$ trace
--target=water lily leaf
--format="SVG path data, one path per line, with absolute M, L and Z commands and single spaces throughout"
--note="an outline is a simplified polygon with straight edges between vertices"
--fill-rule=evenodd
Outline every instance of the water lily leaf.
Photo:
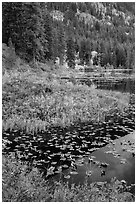
M 98 165 L 99 164 L 101 163 L 98 161 L 94 161 L 94 163 Z
M 70 171 L 70 174 L 75 175 L 77 175 L 79 173 L 75 171 Z
M 48 169 L 47 170 L 47 175 L 45 176 L 52 175 L 54 174 L 54 171 L 55 167 L 53 166 L 52 166 Z
M 58 155 L 59 155 L 59 156 L 63 153 L 59 152 L 55 154 Z
M 59 174 L 59 173 L 63 172 L 60 170 L 56 170 L 55 173 Z
M 34 155 L 33 154 L 29 152 L 28 155 L 30 156 Z
M 95 159 L 96 157 L 91 155 L 90 157 L 91 159 Z
M 62 172 L 62 166 L 58 166 L 60 167 L 56 168 L 60 171 L 61 170 Z
M 83 163 L 76 163 L 77 166 L 83 166 L 85 164 Z
M 55 157 L 55 155 L 57 154 L 54 153 L 50 154 L 50 157 Z
M 61 160 L 59 161 L 65 161 L 67 159 L 64 157 L 59 159 Z
M 12 147 L 6 147 L 7 151 L 8 150 Z
M 17 148 L 18 148 L 21 146 L 19 145 L 14 146 Z
M 120 163 L 123 164 L 124 164 L 128 161 L 127 160 L 123 158 L 124 159 L 121 159 Z
M 106 173 L 103 169 L 101 172 L 101 176 L 105 176 Z
M 50 161 L 44 161 L 45 165 L 46 164 L 50 163 Z
M 90 171 L 86 171 L 86 175 L 89 176 L 90 176 L 95 172 L 91 170 Z
M 64 175 L 65 180 L 66 179 L 70 179 L 70 175 Z
M 70 167 L 69 166 L 65 164 L 61 167 L 66 168 Z
M 120 161 L 121 164 L 125 164 L 127 162 L 125 161 Z
M 60 148 L 60 145 L 56 144 L 55 145 L 56 148 Z
M 83 156 L 81 155 L 77 155 L 78 158 L 83 158 Z M 86 156 L 86 155 L 85 154 L 85 156 Z
M 110 164 L 107 163 L 102 163 L 99 165 L 105 168 Z
M 120 156 L 120 154 L 116 154 L 118 153 L 112 155 L 116 158 L 119 158 Z
M 113 154 L 113 151 L 107 151 L 104 153 L 109 154 Z
M 37 158 L 37 156 L 35 155 L 33 155 L 32 158 Z
M 55 174 L 55 172 L 47 172 L 46 178 L 47 177 Z

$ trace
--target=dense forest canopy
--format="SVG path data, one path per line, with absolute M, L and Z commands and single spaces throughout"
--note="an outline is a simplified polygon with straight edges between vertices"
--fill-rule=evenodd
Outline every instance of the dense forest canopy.
M 69 67 L 75 68 L 76 55 L 81 64 L 89 64 L 90 62 L 92 51 L 96 51 L 98 54 L 92 63 L 104 66 L 108 64 L 113 65 L 114 69 L 120 67 L 130 69 L 134 69 L 135 43 L 135 36 L 134 32 L 135 28 L 135 2 L 104 2 L 102 3 L 96 2 L 28 2 L 2 2 L 2 42 L 9 46 L 9 42 L 11 42 L 15 49 L 17 55 L 21 58 L 29 62 L 32 61 L 39 61 L 44 63 L 48 60 L 52 60 L 54 61 L 59 57 L 61 65 L 67 60 Z

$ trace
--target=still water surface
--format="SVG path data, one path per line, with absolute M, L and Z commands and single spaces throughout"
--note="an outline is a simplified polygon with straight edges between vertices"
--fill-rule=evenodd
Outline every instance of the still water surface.
M 65 171 L 64 171 L 62 175 L 55 176 L 55 180 L 59 180 L 61 176 L 64 180 L 68 180 L 69 183 L 83 184 L 87 178 L 88 183 L 89 183 L 97 181 L 105 181 L 109 182 L 113 177 L 115 177 L 120 180 L 124 180 L 126 181 L 128 185 L 135 183 L 135 161 L 134 152 L 135 148 L 134 139 L 135 134 L 134 133 L 121 138 L 116 140 L 104 147 L 92 153 L 89 157 L 85 158 L 84 159 L 83 165 L 77 166 L 76 170 L 79 174 L 71 174 L 71 168 Z M 70 180 L 66 179 L 63 178 L 68 176 L 66 175 L 70 175 L 72 176 L 68 179 Z M 92 162 L 88 162 L 90 158 L 92 158 Z M 77 160 L 77 164 L 79 161 L 83 159 L 83 158 Z

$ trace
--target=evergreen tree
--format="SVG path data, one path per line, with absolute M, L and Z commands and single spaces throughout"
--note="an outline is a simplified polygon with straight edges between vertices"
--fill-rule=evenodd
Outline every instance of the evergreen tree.
M 125 66 L 126 62 L 126 54 L 124 48 L 121 44 L 117 44 L 116 51 L 115 49 L 116 59 L 116 65 L 118 68 L 121 64 L 121 66 Z
M 24 3 L 24 12 L 25 10 L 23 17 L 24 25 L 26 25 L 26 29 L 24 26 L 24 31 L 23 35 L 24 41 L 25 39 L 27 53 L 30 55 L 30 59 L 32 56 L 32 60 L 35 61 L 35 59 L 39 60 L 40 57 L 41 59 L 41 54 L 44 58 L 45 48 L 44 44 L 46 44 L 46 36 L 44 32 L 43 21 L 41 10 L 40 3 Z
M 15 47 L 17 41 L 19 40 L 20 35 L 21 31 L 21 27 L 19 23 L 20 16 L 22 11 L 22 3 L 5 2 L 3 2 L 2 5 L 2 42 L 7 44 L 10 38 Z
M 39 59 L 43 54 L 44 50 L 43 45 L 45 42 L 45 38 L 43 30 L 42 21 L 41 11 L 39 3 L 17 3 L 5 2 L 3 6 L 4 10 L 3 11 L 3 16 L 5 13 L 5 16 L 3 20 L 3 37 L 6 32 L 6 37 L 4 37 L 3 41 L 7 43 L 7 42 L 10 37 L 12 41 L 16 51 L 19 55 L 23 53 L 24 58 L 28 60 L 28 61 L 32 61 L 39 60 Z M 6 24 L 6 29 L 4 26 L 5 22 Z
M 66 47 L 66 39 L 64 27 L 63 23 L 60 23 L 58 27 L 58 52 L 60 60 L 60 63 L 62 66 L 64 59 Z
M 45 37 L 47 44 L 47 50 L 45 52 L 45 59 L 50 60 L 52 60 L 54 55 L 53 52 L 53 45 L 54 47 L 53 42 L 53 38 L 54 38 L 52 30 L 53 23 L 52 18 L 48 12 L 44 13 L 43 14 L 43 22 Z
M 71 68 L 75 68 L 75 44 L 73 38 L 70 36 L 67 40 L 67 58 L 68 66 Z
M 89 64 L 89 63 L 91 56 L 91 42 L 89 38 L 88 39 L 84 39 L 81 41 L 79 54 L 81 62 L 82 64 L 86 63 L 84 64 Z
M 52 33 L 54 37 L 52 40 L 52 53 L 53 55 L 52 58 L 54 62 L 58 56 L 59 58 L 59 51 L 58 47 L 59 43 L 58 34 L 58 30 L 56 26 L 54 25 L 56 24 L 53 24 Z

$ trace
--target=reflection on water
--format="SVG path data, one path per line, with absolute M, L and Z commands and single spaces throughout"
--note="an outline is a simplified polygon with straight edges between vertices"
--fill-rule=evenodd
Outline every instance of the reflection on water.
M 135 80 L 130 78 L 125 78 L 117 80 L 116 79 L 112 81 L 111 79 L 109 80 L 108 78 L 107 81 L 104 77 L 103 79 L 95 79 L 93 80 L 94 82 L 97 86 L 97 88 L 102 89 L 115 90 L 123 92 L 135 93 Z

